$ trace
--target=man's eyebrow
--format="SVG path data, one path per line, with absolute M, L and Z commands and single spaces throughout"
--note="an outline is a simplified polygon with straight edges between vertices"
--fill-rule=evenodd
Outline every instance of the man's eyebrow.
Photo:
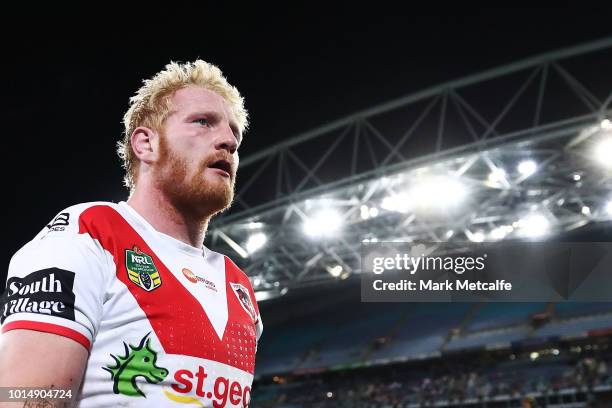
M 190 118 L 200 116 L 207 116 L 212 118 L 218 121 L 221 117 L 221 115 L 217 112 L 213 110 L 194 110 L 186 115 L 187 118 Z

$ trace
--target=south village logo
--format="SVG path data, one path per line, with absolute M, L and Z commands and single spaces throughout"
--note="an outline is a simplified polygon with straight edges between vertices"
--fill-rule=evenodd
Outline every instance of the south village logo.
M 126 249 L 125 252 L 125 257 L 126 267 L 130 281 L 147 291 L 151 291 L 162 285 L 161 278 L 157 269 L 151 256 L 143 252 L 135 245 L 132 250 Z
M 169 373 L 167 369 L 156 365 L 157 356 L 157 352 L 151 348 L 150 344 L 151 340 L 148 332 L 141 340 L 138 346 L 129 345 L 124 342 L 124 356 L 116 356 L 111 353 L 111 357 L 115 360 L 114 364 L 102 368 L 110 373 L 113 381 L 113 392 L 116 394 L 122 394 L 128 396 L 142 396 L 146 398 L 145 394 L 139 389 L 135 379 L 142 376 L 148 383 L 157 384 L 161 382 Z
M 73 272 L 57 268 L 51 268 L 33 272 L 23 277 L 10 277 L 7 282 L 7 289 L 2 297 L 0 295 L 0 307 L 2 311 L 0 322 L 4 321 L 10 315 L 23 312 L 62 317 L 73 321 L 75 320 L 74 309 L 75 296 L 73 289 L 75 274 Z

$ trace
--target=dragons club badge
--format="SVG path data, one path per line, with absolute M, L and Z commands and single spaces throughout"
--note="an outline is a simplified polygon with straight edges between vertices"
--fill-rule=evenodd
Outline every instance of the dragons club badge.
M 230 283 L 234 293 L 237 297 L 245 311 L 250 315 L 255 325 L 258 321 L 257 315 L 249 294 L 247 289 L 243 285 L 236 283 Z
M 152 258 L 152 257 L 143 252 L 136 246 L 131 249 L 125 249 L 125 259 L 128 278 L 136 285 L 147 291 L 151 291 L 162 285 L 161 278 Z

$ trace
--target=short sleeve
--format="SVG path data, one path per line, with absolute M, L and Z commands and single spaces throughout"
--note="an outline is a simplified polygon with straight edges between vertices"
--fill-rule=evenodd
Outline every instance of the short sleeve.
M 19 250 L 12 258 L 9 267 L 5 291 L 0 299 L 0 320 L 2 333 L 19 328 L 52 333 L 73 339 L 90 349 L 101 319 L 107 284 L 106 282 L 110 265 L 108 257 L 101 245 L 87 234 L 78 232 L 79 208 L 71 208 L 61 213 L 32 240 Z

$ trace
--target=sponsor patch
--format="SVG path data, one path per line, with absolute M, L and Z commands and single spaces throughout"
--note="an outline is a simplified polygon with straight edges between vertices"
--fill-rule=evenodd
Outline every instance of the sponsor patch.
M 189 269 L 187 268 L 183 268 L 182 271 L 183 275 L 187 278 L 188 281 L 195 284 L 199 282 L 204 284 L 206 288 L 212 290 L 216 292 L 217 291 L 215 283 L 205 278 L 201 277 L 197 275 Z
M 75 296 L 73 289 L 75 273 L 70 271 L 57 268 L 50 268 L 33 272 L 24 277 L 12 277 L 8 279 L 6 289 L 0 300 L 2 314 L 0 320 L 1 324 L 9 316 L 16 313 L 25 312 L 62 317 L 71 320 L 75 321 L 74 308 Z
M 251 387 L 234 379 L 221 376 L 215 377 L 214 372 L 209 373 L 204 366 L 198 365 L 197 369 L 192 368 L 191 370 L 186 368 L 180 369 L 174 372 L 174 381 L 169 388 L 164 387 L 163 392 L 166 398 L 176 403 L 183 404 L 192 404 L 196 406 L 221 408 L 231 406 L 238 406 L 248 408 L 251 400 Z
M 133 283 L 147 291 L 151 291 L 161 286 L 162 282 L 161 277 L 153 261 L 152 257 L 143 252 L 136 246 L 131 249 L 125 249 L 125 261 L 128 277 Z

